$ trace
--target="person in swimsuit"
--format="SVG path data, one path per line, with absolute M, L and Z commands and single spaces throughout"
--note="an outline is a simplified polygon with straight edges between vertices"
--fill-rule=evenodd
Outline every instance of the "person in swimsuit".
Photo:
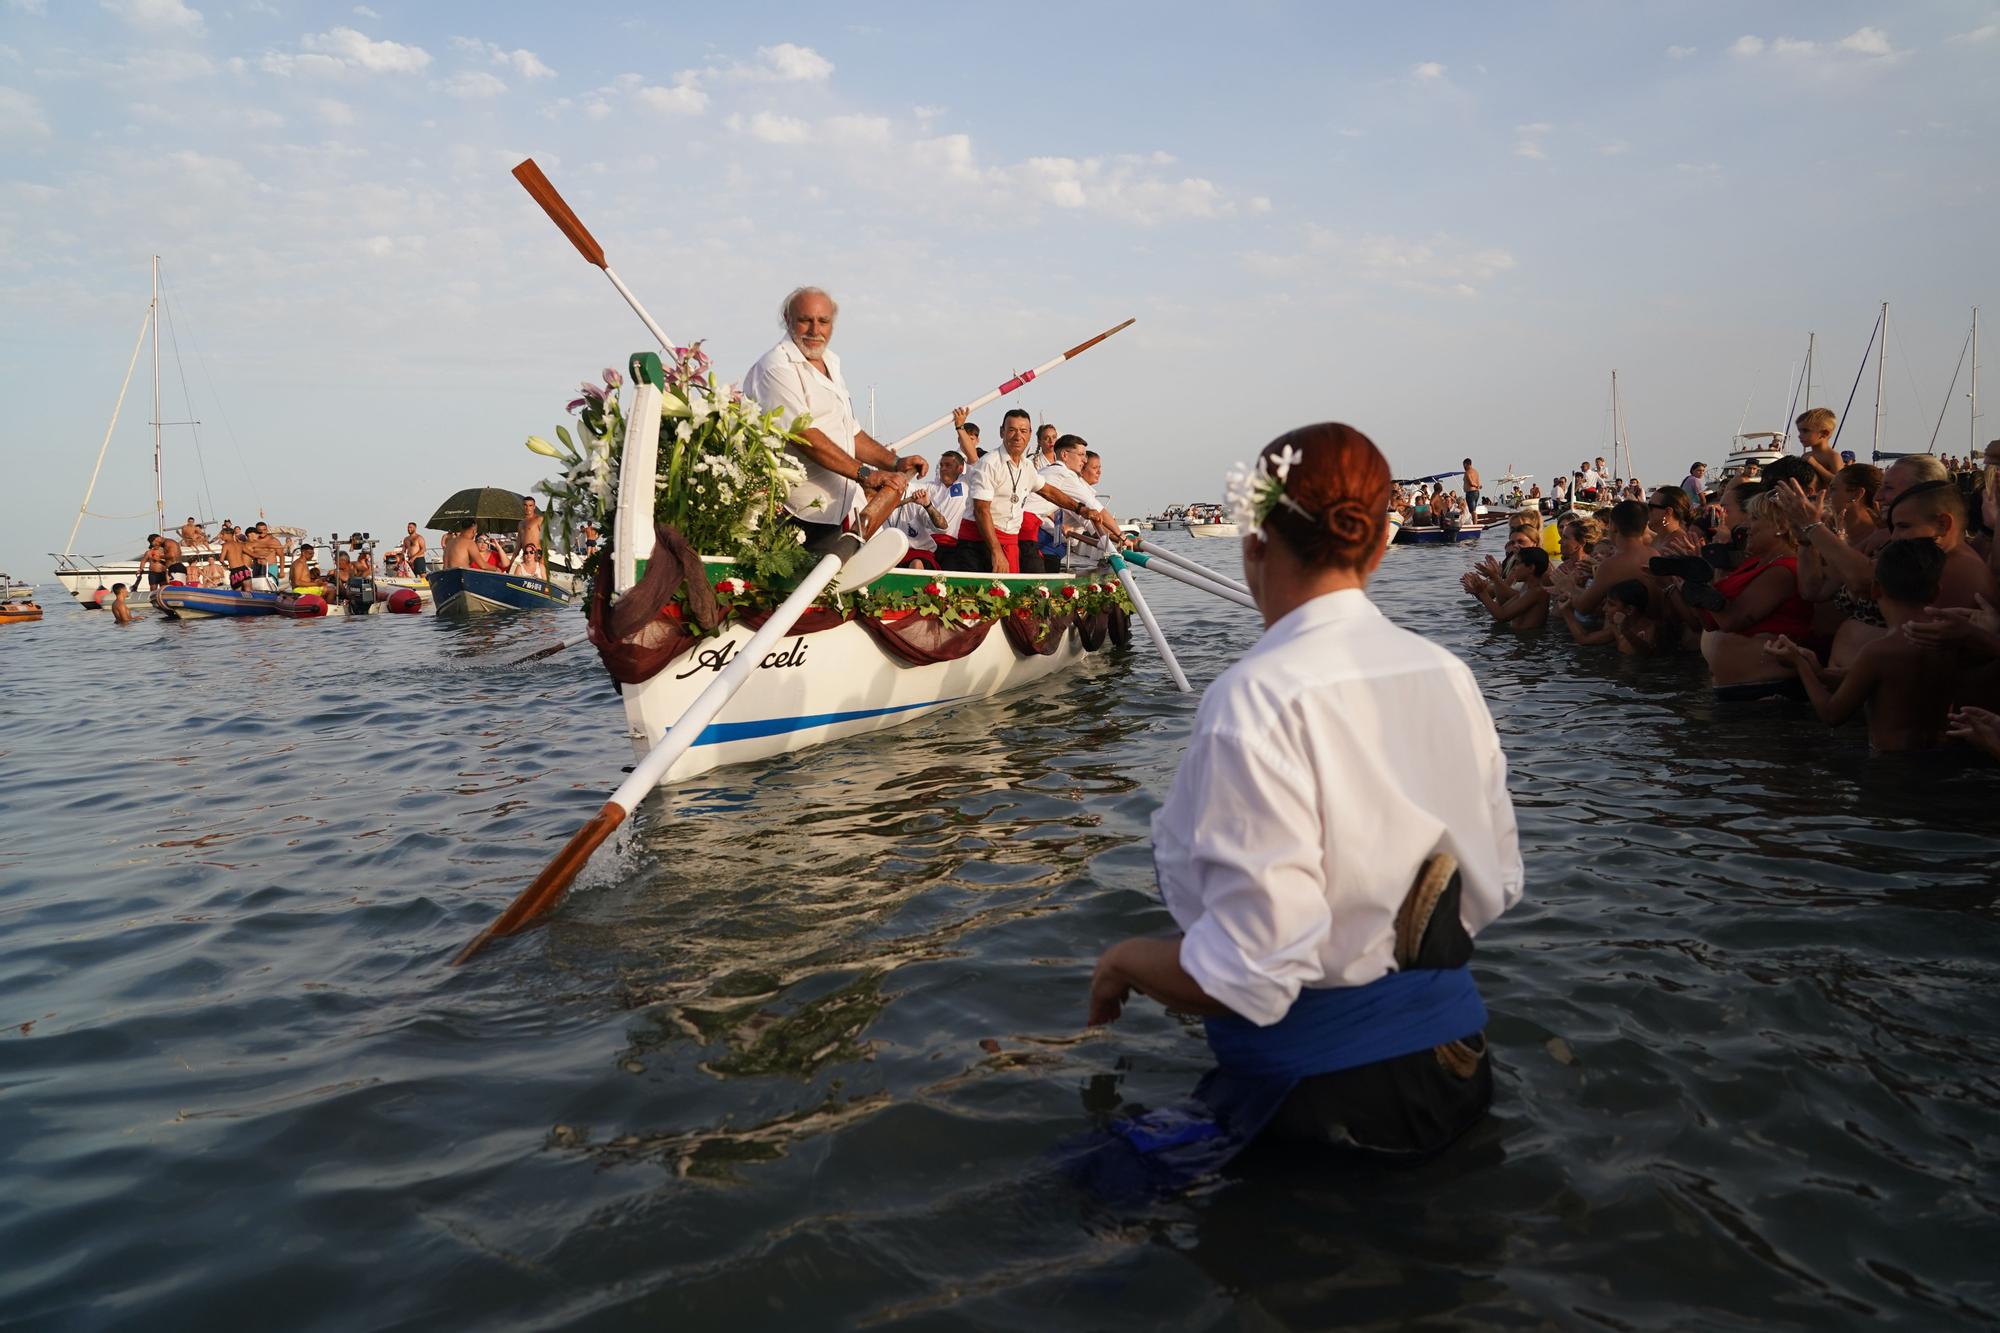
M 1463 576 L 1462 586 L 1480 602 L 1497 622 L 1520 634 L 1542 629 L 1546 624 L 1549 610 L 1548 573 L 1550 567 L 1549 556 L 1538 545 L 1513 551 L 1503 569 L 1503 576 L 1514 581 L 1496 584 L 1491 578 L 1483 578 L 1479 570 Z
M 1764 645 L 1767 655 L 1794 670 L 1819 718 L 1830 726 L 1844 723 L 1858 710 L 1865 709 L 1871 750 L 1884 752 L 1932 749 L 1943 745 L 1950 722 L 1951 704 L 1967 667 L 1965 656 L 1956 645 L 1926 643 L 1895 630 L 1919 620 L 1938 596 L 1948 558 L 1935 541 L 1927 538 L 1907 538 L 1888 541 L 1876 558 L 1875 596 L 1892 630 L 1864 646 L 1834 687 L 1824 678 L 1816 656 L 1808 648 L 1781 634 Z
M 426 576 L 428 568 L 426 556 L 427 546 L 426 540 L 421 534 L 415 521 L 406 524 L 406 534 L 401 543 L 401 548 L 410 576 L 420 578 Z
M 1683 581 L 1669 596 L 1694 612 L 1703 629 L 1700 644 L 1715 687 L 1784 679 L 1792 668 L 1763 652 L 1765 642 L 1781 635 L 1801 640 L 1811 634 L 1812 609 L 1798 593 L 1796 536 L 1784 517 L 1783 501 L 1772 491 L 1752 497 L 1747 506 L 1748 525 L 1743 562 L 1709 585 Z
M 112 609 L 114 622 L 120 624 L 130 623 L 134 618 L 128 603 L 128 590 L 126 584 L 119 582 L 112 585 L 113 599 Z

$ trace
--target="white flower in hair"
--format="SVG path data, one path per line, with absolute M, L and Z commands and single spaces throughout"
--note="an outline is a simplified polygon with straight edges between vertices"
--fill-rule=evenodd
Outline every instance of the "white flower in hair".
M 1225 498 L 1230 520 L 1245 530 L 1261 526 L 1278 504 L 1285 501 L 1284 478 L 1294 464 L 1302 460 L 1302 454 L 1288 447 L 1275 455 L 1261 457 L 1249 465 L 1238 464 L 1225 477 Z
M 1270 473 L 1275 476 L 1281 485 L 1288 480 L 1288 475 L 1291 468 L 1303 460 L 1303 452 L 1289 445 L 1267 459 L 1267 465 Z

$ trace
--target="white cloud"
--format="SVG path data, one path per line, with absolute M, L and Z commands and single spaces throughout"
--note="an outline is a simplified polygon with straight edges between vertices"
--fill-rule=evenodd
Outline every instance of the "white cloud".
M 203 20 L 200 12 L 190 8 L 179 0 L 100 0 L 102 7 L 107 11 L 138 27 L 157 30 L 195 30 L 202 28 Z
M 693 84 L 679 84 L 673 87 L 649 86 L 639 88 L 634 95 L 639 102 L 654 110 L 672 114 L 698 114 L 707 107 L 709 99 L 707 94 Z M 595 118 L 601 118 L 601 113 L 587 107 L 587 112 Z M 601 98 L 594 106 L 604 106 Z
M 1630 144 L 1621 140 L 1601 144 L 1597 151 L 1603 156 L 1616 156 L 1624 154 L 1630 150 Z
M 35 16 L 45 16 L 47 11 L 47 0 L 8 0 L 8 6 L 15 11 Z
M 1838 42 L 1839 49 L 1870 57 L 1881 57 L 1895 54 L 1886 33 L 1880 28 L 1864 26 Z
M 1962 33 L 1954 35 L 1947 40 L 1954 44 L 1974 44 L 1986 42 L 2000 35 L 2000 22 L 1986 24 Z
M 0 138 L 43 138 L 52 132 L 37 98 L 22 90 L 0 86 Z
M 885 145 L 891 140 L 891 122 L 887 117 L 866 115 L 845 115 L 829 118 L 822 126 L 829 141 L 841 144 Z
M 1411 74 L 1420 81 L 1436 81 L 1444 79 L 1448 70 L 1444 64 L 1433 61 L 1427 61 L 1414 66 Z
M 1682 60 L 1697 54 L 1699 48 L 1689 45 L 1670 45 L 1665 52 L 1666 57 L 1673 60 Z
M 369 19 L 378 19 L 382 16 L 367 5 L 358 5 L 353 7 L 352 12 L 359 17 Z
M 918 105 L 912 108 L 912 112 L 920 130 L 928 130 L 933 122 L 944 115 L 948 111 L 946 107 L 935 105 Z
M 297 66 L 309 72 L 324 72 L 327 62 L 334 62 L 346 70 L 361 70 L 367 74 L 420 74 L 430 63 L 430 53 L 421 46 L 407 46 L 401 42 L 376 42 L 353 28 L 329 28 L 324 32 L 310 32 L 298 40 L 298 48 L 307 54 L 292 59 Z
M 1554 126 L 1547 122 L 1534 122 L 1515 126 L 1516 133 L 1526 135 L 1544 135 L 1550 132 Z
M 1538 122 L 1516 125 L 1515 130 L 1517 138 L 1513 151 L 1516 156 L 1536 160 L 1546 160 L 1547 154 L 1540 139 L 1554 128 L 1549 122 Z
M 743 132 L 762 142 L 772 144 L 802 144 L 812 137 L 811 128 L 803 120 L 768 111 L 758 111 L 746 120 L 740 117 L 730 117 L 729 128 Z
M 1517 142 L 1513 151 L 1516 156 L 1537 160 L 1545 160 L 1547 156 L 1546 152 L 1540 143 L 1532 139 L 1524 139 Z
M 1451 236 L 1410 237 L 1376 233 L 1351 236 L 1317 226 L 1305 227 L 1302 248 L 1290 253 L 1251 252 L 1239 258 L 1246 269 L 1261 276 L 1292 279 L 1309 276 L 1388 286 L 1429 295 L 1465 298 L 1477 297 L 1483 288 L 1518 266 L 1511 253 L 1501 248 L 1470 246 Z
M 323 124 L 336 127 L 352 125 L 355 121 L 355 113 L 350 105 L 338 99 L 324 98 L 314 100 L 313 110 L 315 117 Z
M 1755 35 L 1743 35 L 1728 49 L 1733 56 L 1746 60 L 1768 57 L 1801 68 L 1824 71 L 1840 68 L 1852 69 L 1861 64 L 1899 60 L 1908 52 L 1896 50 L 1884 29 L 1865 26 L 1830 44 L 1811 39 L 1780 36 L 1768 39 Z
M 1344 138 L 1355 139 L 1365 137 L 1365 131 L 1357 128 L 1343 128 L 1338 131 L 1339 136 Z
M 765 63 L 771 77 L 785 81 L 817 82 L 826 80 L 834 70 L 834 64 L 810 48 L 790 43 L 781 43 L 774 46 L 758 48 L 757 54 Z
M 455 36 L 451 39 L 454 47 L 466 53 L 486 60 L 494 66 L 507 68 L 524 78 L 532 80 L 554 77 L 556 73 L 533 52 L 523 49 L 507 50 L 495 44 L 481 39 Z
M 457 73 L 446 85 L 446 91 L 453 97 L 468 100 L 488 99 L 504 95 L 507 90 L 507 84 L 495 75 L 482 71 Z

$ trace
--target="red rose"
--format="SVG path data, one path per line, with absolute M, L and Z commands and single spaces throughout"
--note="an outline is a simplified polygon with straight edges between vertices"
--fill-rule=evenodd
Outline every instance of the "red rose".
M 925 595 L 934 597 L 943 594 L 943 587 L 938 583 L 934 581 L 928 583 L 923 586 L 922 591 Z

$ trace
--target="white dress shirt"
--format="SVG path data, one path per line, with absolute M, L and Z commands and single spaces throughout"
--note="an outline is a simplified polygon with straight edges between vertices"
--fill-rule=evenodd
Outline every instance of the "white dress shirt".
M 911 550 L 936 551 L 936 534 L 943 533 L 950 536 L 956 533 L 966 505 L 966 486 L 962 478 L 948 486 L 938 480 L 916 481 L 909 485 L 905 495 L 918 497 L 918 502 L 899 506 L 895 514 L 894 524 L 909 536 Z M 934 525 L 926 506 L 937 510 L 944 523 Z
M 968 500 L 963 523 L 971 525 L 972 540 L 982 540 L 972 502 L 984 500 L 990 503 L 993 522 L 997 533 L 1009 535 L 1018 533 L 1027 500 L 1043 483 L 1031 457 L 1024 455 L 1019 463 L 1012 462 L 1005 449 L 990 450 L 965 474 L 968 481 Z M 963 525 L 960 540 L 965 539 Z
M 787 409 L 779 424 L 789 427 L 798 416 L 810 415 L 809 425 L 852 455 L 859 428 L 837 356 L 829 350 L 822 355 L 827 371 L 823 375 L 788 336 L 755 363 L 741 384 L 744 395 L 765 410 L 781 407 Z M 786 499 L 787 511 L 810 522 L 839 524 L 864 507 L 862 488 L 856 481 L 821 466 L 793 446 L 792 451 L 804 468 L 806 478 L 792 487 Z
M 1205 692 L 1189 748 L 1166 802 L 1151 818 L 1156 871 L 1165 904 L 1184 932 L 1179 961 L 1207 994 L 1261 1027 L 1282 1019 L 1302 988 L 1367 985 L 1393 970 L 1394 919 L 1423 861 L 1434 849 L 1450 851 L 1462 866 L 1462 922 L 1474 934 L 1522 897 L 1523 873 L 1504 755 L 1472 672 L 1450 653 L 1390 623 L 1358 589 L 1318 596 L 1285 616 Z

